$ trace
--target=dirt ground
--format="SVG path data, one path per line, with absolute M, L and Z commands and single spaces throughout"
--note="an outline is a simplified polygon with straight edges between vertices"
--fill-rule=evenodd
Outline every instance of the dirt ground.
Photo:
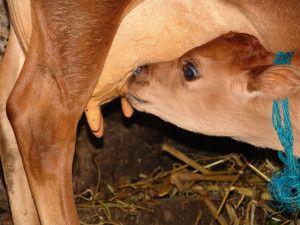
M 104 196 L 107 192 L 106 187 L 109 185 L 113 187 L 118 186 L 122 181 L 127 180 L 134 181 L 139 179 L 141 175 L 147 175 L 160 166 L 164 171 L 170 169 L 173 163 L 179 162 L 162 151 L 160 146 L 164 143 L 168 143 L 182 150 L 186 154 L 192 153 L 205 156 L 216 156 L 222 154 L 233 152 L 244 152 L 250 159 L 254 151 L 260 151 L 248 145 L 238 143 L 226 138 L 213 138 L 195 134 L 184 131 L 155 117 L 141 113 L 136 113 L 132 119 L 125 119 L 120 111 L 119 102 L 117 101 L 104 106 L 105 128 L 105 137 L 101 139 L 94 138 L 89 131 L 84 117 L 79 124 L 74 165 L 73 177 L 74 183 L 74 194 L 76 195 L 88 189 L 95 189 L 98 179 L 97 164 L 101 175 L 100 186 Z M 181 196 L 156 198 L 154 204 L 150 211 L 141 210 L 135 215 L 131 215 L 118 210 L 111 210 L 113 220 L 116 224 L 133 225 L 191 225 L 196 224 L 197 217 L 200 211 L 202 215 L 200 225 L 211 225 L 218 224 L 201 199 L 194 195 L 183 195 Z M 79 208 L 78 210 L 81 221 L 87 222 L 96 212 L 92 209 L 86 209 Z M 5 194 L 2 201 L 0 209 L 9 221 L 8 209 Z M 262 151 L 261 158 L 265 155 L 273 155 L 273 152 L 267 151 Z M 257 216 L 257 224 L 262 225 L 264 218 Z M 218 205 L 222 199 L 216 199 Z
M 166 142 L 181 150 L 186 154 L 196 154 L 206 156 L 213 156 L 227 154 L 231 152 L 244 154 L 249 161 L 259 161 L 267 157 L 271 160 L 276 160 L 276 153 L 268 150 L 259 150 L 246 144 L 238 143 L 227 138 L 213 138 L 184 131 L 153 116 L 136 112 L 132 119 L 125 119 L 121 114 L 119 102 L 115 101 L 104 106 L 105 128 L 105 138 L 97 139 L 91 135 L 84 117 L 79 123 L 73 172 L 74 193 L 76 197 L 85 190 L 94 190 L 98 183 L 103 196 L 107 195 L 107 187 L 116 187 L 126 180 L 132 182 L 146 176 L 159 167 L 163 170 L 169 170 L 177 160 L 161 150 L 161 145 Z M 209 225 L 218 224 L 209 211 L 207 207 L 200 198 L 194 195 L 176 195 L 178 196 L 156 198 L 151 210 L 141 210 L 136 214 L 128 214 L 119 209 L 110 211 L 111 217 L 115 224 L 134 225 Z M 3 177 L 0 170 L 0 225 L 11 224 L 11 220 Z M 8 23 L 2 0 L 0 0 L 0 57 L 2 57 L 8 33 L 7 27 Z M 85 209 L 79 207 L 78 211 L 82 224 L 86 224 L 90 218 L 101 213 L 89 208 Z M 263 225 L 265 217 L 257 212 L 254 224 Z M 201 222 L 197 222 L 200 211 L 202 215 Z M 92 220 L 88 222 L 101 224 Z M 221 199 L 214 199 L 219 203 Z
M 8 29 L 9 23 L 7 15 L 6 6 L 3 2 L 3 0 L 0 0 L 0 62 L 1 62 L 3 54 L 4 53 L 7 42 L 8 36 Z
M 133 118 L 128 120 L 123 117 L 120 111 L 119 102 L 116 101 L 105 106 L 104 111 L 105 123 L 105 138 L 99 140 L 91 136 L 83 118 L 80 127 L 76 150 L 74 166 L 74 180 L 75 194 L 97 185 L 97 172 L 95 164 L 92 159 L 93 157 L 98 165 L 101 176 L 101 187 L 105 187 L 108 185 L 117 186 L 125 179 L 133 181 L 137 180 L 141 174 L 149 174 L 159 166 L 164 170 L 170 169 L 173 164 L 178 161 L 161 150 L 162 143 L 168 143 L 183 151 L 186 155 L 194 154 L 212 157 L 224 154 L 233 153 L 243 153 L 250 160 L 259 160 L 253 158 L 254 152 L 260 151 L 261 154 L 255 154 L 263 159 L 267 157 L 271 159 L 276 157 L 273 151 L 259 150 L 246 144 L 239 143 L 227 138 L 217 138 L 200 135 L 184 131 L 155 117 L 141 113 L 136 112 Z M 114 220 L 121 224 L 144 225 L 172 225 L 194 224 L 198 214 L 201 210 L 202 216 L 200 225 L 218 224 L 214 219 L 203 202 L 193 195 L 184 196 L 168 197 L 155 199 L 157 204 L 151 213 L 142 211 L 136 216 L 130 216 L 119 211 L 113 211 L 113 216 Z M 80 210 L 79 213 L 83 221 L 91 215 L 85 210 Z M 263 216 L 257 216 L 256 221 L 258 225 L 262 225 L 264 220 Z M 221 199 L 216 199 L 216 202 L 220 203 Z

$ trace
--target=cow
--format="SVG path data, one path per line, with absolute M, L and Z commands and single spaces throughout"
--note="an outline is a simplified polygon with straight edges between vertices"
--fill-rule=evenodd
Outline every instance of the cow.
M 167 121 L 187 130 L 208 135 L 221 136 L 229 136 L 239 141 L 243 141 L 259 147 L 283 150 L 272 123 L 272 105 L 274 100 L 289 98 L 292 124 L 294 130 L 295 146 L 295 155 L 300 157 L 300 116 L 300 52 L 296 51 L 290 66 L 282 65 L 273 65 L 275 55 L 266 50 L 253 35 L 231 32 L 220 36 L 205 44 L 191 50 L 174 60 L 166 62 L 151 64 L 142 67 L 129 79 L 127 96 L 131 103 L 136 109 L 154 114 Z
M 0 77 L 0 99 L 1 159 L 4 170 L 14 223 L 18 224 L 79 224 L 72 192 L 72 182 L 71 173 L 77 122 L 84 111 L 95 136 L 101 136 L 103 132 L 103 121 L 98 105 L 107 102 L 123 93 L 123 85 L 136 66 L 145 64 L 171 60 L 181 55 L 185 52 L 231 30 L 248 33 L 256 36 L 267 49 L 273 51 L 295 49 L 300 43 L 299 22 L 299 0 L 275 1 L 260 0 L 253 2 L 237 0 L 173 0 L 95 0 L 91 1 L 71 0 L 58 1 L 50 0 L 8 0 L 9 9 L 13 26 L 11 30 L 9 44 L 1 66 Z M 127 116 L 132 113 L 123 97 L 123 107 Z

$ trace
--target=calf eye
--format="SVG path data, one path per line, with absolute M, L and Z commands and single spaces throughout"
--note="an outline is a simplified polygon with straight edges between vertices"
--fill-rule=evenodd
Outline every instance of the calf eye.
M 137 67 L 133 72 L 132 74 L 133 76 L 137 76 L 141 73 L 142 69 L 142 66 Z
M 142 65 L 144 66 L 140 66 L 135 69 L 132 74 L 133 76 L 137 76 L 141 74 L 143 70 L 144 70 L 149 66 L 147 65 Z
M 199 78 L 200 76 L 198 70 L 194 64 L 190 62 L 189 62 L 185 64 L 184 63 L 183 68 L 184 76 L 186 80 L 191 81 Z

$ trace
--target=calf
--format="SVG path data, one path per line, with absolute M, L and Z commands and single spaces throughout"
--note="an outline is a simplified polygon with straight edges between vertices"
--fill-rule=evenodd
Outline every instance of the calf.
M 299 54 L 295 55 L 291 66 L 281 65 L 273 66 L 274 55 L 266 50 L 255 37 L 245 34 L 232 32 L 221 36 L 199 47 L 194 48 L 177 59 L 167 62 L 147 65 L 138 69 L 128 82 L 129 91 L 127 95 L 130 102 L 136 109 L 154 114 L 185 129 L 192 131 L 209 135 L 226 136 L 258 146 L 282 150 L 275 131 L 272 126 L 271 114 L 272 108 L 272 103 L 274 99 L 290 98 L 291 106 L 291 115 L 295 137 L 296 155 L 300 157 L 300 125 L 299 115 L 300 111 L 300 59 Z

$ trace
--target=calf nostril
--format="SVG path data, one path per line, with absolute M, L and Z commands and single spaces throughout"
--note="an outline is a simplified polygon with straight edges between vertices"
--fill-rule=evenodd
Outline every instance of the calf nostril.
M 141 74 L 143 70 L 144 70 L 149 66 L 147 65 L 142 65 L 144 66 L 140 66 L 135 69 L 132 74 L 133 76 L 137 76 Z

